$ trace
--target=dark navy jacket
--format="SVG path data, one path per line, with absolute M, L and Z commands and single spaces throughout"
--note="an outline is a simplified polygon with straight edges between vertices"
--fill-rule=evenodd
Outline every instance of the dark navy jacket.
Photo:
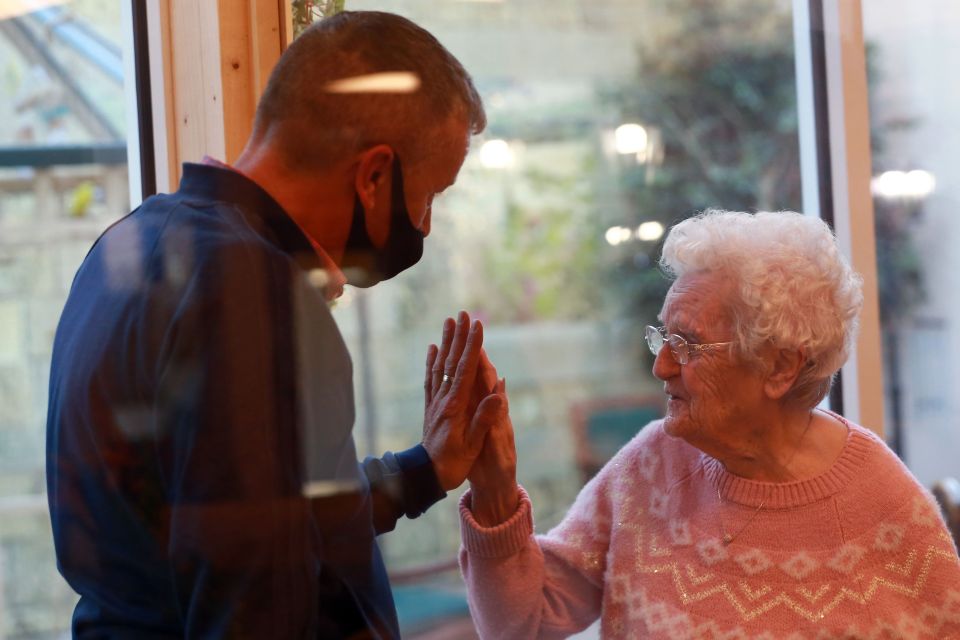
M 422 446 L 358 465 L 351 433 L 354 415 L 351 360 L 321 292 L 309 283 L 320 262 L 306 237 L 269 195 L 239 173 L 213 166 L 186 164 L 179 192 L 153 197 L 101 235 L 77 273 L 57 331 L 51 368 L 47 448 L 48 492 L 59 570 L 80 596 L 72 625 L 77 638 L 249 637 L 282 638 L 398 637 L 395 609 L 375 535 L 393 528 L 401 515 L 415 517 L 444 495 Z

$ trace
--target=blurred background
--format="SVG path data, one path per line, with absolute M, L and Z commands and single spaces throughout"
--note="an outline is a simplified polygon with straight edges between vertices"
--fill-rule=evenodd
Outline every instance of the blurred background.
M 655 267 L 663 234 L 672 224 L 707 207 L 752 210 L 803 210 L 794 26 L 796 2 L 771 0 L 345 0 L 346 9 L 381 9 L 403 14 L 431 31 L 471 72 L 487 108 L 489 128 L 475 139 L 456 185 L 434 204 L 433 230 L 420 266 L 368 292 L 349 288 L 333 311 L 354 358 L 358 412 L 354 435 L 361 455 L 405 448 L 418 441 L 422 423 L 422 367 L 428 343 L 439 341 L 442 320 L 463 308 L 486 323 L 486 350 L 507 381 L 517 438 L 520 480 L 532 496 L 540 532 L 558 522 L 582 485 L 619 446 L 662 411 L 661 385 L 652 377 L 642 327 L 654 323 L 668 283 Z M 53 333 L 76 267 L 99 232 L 131 208 L 128 142 L 138 122 L 131 104 L 130 5 L 124 0 L 0 0 L 0 638 L 67 638 L 75 596 L 56 571 L 45 498 L 44 445 L 47 381 Z M 959 134 L 952 121 L 960 110 L 960 87 L 946 71 L 960 61 L 960 5 L 949 0 L 918 0 L 907 7 L 893 0 L 868 0 L 862 8 L 868 62 L 878 285 L 882 324 L 885 424 L 877 426 L 924 485 L 959 472 L 960 434 L 955 426 L 960 300 L 955 294 L 960 228 L 955 215 L 960 187 Z M 455 557 L 460 540 L 455 494 L 382 539 L 405 637 L 473 638 Z M 299 29 L 337 3 L 293 0 L 290 10 Z

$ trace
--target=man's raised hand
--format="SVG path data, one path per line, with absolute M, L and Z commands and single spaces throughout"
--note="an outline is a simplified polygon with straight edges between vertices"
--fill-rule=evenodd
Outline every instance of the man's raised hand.
M 455 323 L 452 318 L 445 319 L 440 347 L 430 345 L 427 356 L 425 382 L 425 411 L 423 433 L 423 445 L 430 456 L 441 487 L 446 491 L 456 488 L 465 480 L 482 448 L 487 432 L 502 413 L 503 396 L 490 393 L 492 386 L 487 386 L 491 366 L 480 367 L 481 360 L 490 365 L 482 353 L 483 327 L 478 320 L 471 321 L 468 313 L 461 311 Z

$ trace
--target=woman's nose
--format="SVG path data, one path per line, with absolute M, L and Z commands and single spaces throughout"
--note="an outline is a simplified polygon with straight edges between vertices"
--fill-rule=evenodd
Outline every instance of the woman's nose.
M 652 371 L 655 377 L 661 380 L 666 380 L 679 374 L 680 366 L 674 357 L 669 346 L 665 344 L 660 350 L 655 359 Z

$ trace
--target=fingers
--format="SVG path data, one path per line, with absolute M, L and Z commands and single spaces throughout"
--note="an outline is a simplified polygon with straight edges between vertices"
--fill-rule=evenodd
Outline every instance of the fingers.
M 471 325 L 457 365 L 453 383 L 450 393 L 455 396 L 457 402 L 463 401 L 465 407 L 475 383 L 483 341 L 483 327 L 479 321 L 475 320 Z
M 517 459 L 513 426 L 509 416 L 509 407 L 505 397 L 497 393 L 484 400 L 471 424 L 468 436 L 471 445 L 476 439 L 483 438 L 480 442 L 482 450 L 476 463 L 483 466 L 479 474 L 472 474 L 480 484 L 495 485 L 505 479 L 508 485 L 515 481 L 516 465 Z
M 485 398 L 495 391 L 497 383 L 497 373 L 495 368 L 487 356 L 485 349 L 481 348 L 480 357 L 477 373 L 467 406 L 467 415 L 471 416 L 475 413 L 480 402 Z
M 498 380 L 495 389 L 496 396 L 503 398 L 503 406 L 500 410 L 502 414 L 496 420 L 497 425 L 503 423 L 505 430 L 503 435 L 507 440 L 507 445 L 510 450 L 514 450 L 514 433 L 511 421 L 509 417 L 509 399 L 506 392 L 506 382 L 505 377 Z
M 446 356 L 442 363 L 442 381 L 437 393 L 445 394 L 450 392 L 457 384 L 457 368 L 463 354 L 469 335 L 472 330 L 469 314 L 465 311 L 459 311 Z M 445 331 L 445 342 L 448 336 Z
M 466 344 L 467 338 L 471 328 L 469 315 L 465 311 L 461 311 L 458 315 L 457 321 L 452 343 L 444 363 L 444 370 L 449 376 L 453 376 L 455 372 Z
M 456 325 L 453 319 L 448 317 L 443 323 L 442 338 L 437 355 L 432 366 L 432 397 L 437 394 L 443 381 L 443 376 L 445 371 L 444 366 L 453 341 Z
M 425 406 L 429 406 L 432 401 L 434 393 L 434 380 L 435 376 L 433 371 L 435 362 L 437 361 L 438 349 L 436 345 L 432 344 L 428 346 L 426 362 L 426 368 L 424 384 L 425 402 Z
M 488 357 L 485 349 L 481 349 L 476 384 L 485 391 L 484 396 L 496 391 L 498 385 L 497 370 Z
M 467 446 L 478 450 L 482 447 L 488 432 L 499 422 L 508 420 L 507 406 L 506 399 L 498 394 L 493 394 L 481 401 L 468 429 L 467 438 Z

